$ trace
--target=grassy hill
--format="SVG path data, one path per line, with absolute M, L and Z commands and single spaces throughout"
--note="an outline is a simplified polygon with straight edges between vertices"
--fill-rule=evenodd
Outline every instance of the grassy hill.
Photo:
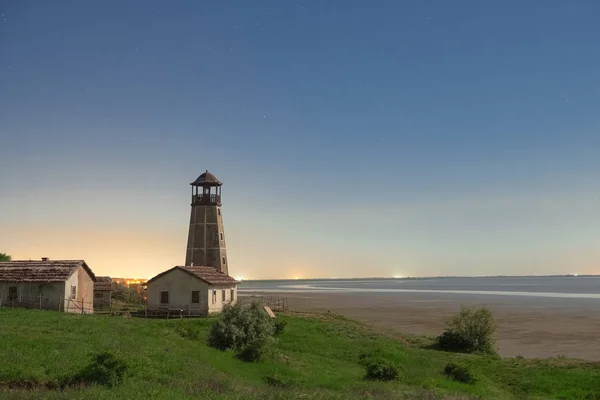
M 290 313 L 278 316 L 288 324 L 267 358 L 257 363 L 246 363 L 235 358 L 232 352 L 223 352 L 207 347 L 206 340 L 212 319 L 179 320 L 152 320 L 94 315 L 69 315 L 48 311 L 0 309 L 0 399 L 7 399 L 334 399 L 461 399 L 482 398 L 489 399 L 600 399 L 600 364 L 564 359 L 533 360 L 511 359 L 454 354 L 425 349 L 426 339 L 398 337 L 388 332 L 382 332 L 338 316 Z M 94 355 L 106 349 L 123 353 L 128 365 L 128 375 L 123 384 L 110 388 L 98 385 L 83 385 L 62 390 L 48 389 L 64 378 L 75 375 L 89 364 Z M 381 356 L 394 362 L 402 370 L 398 382 L 373 382 L 364 380 L 365 368 L 359 363 L 361 354 Z M 467 366 L 479 378 L 476 384 L 464 384 L 449 379 L 442 373 L 447 362 L 457 362 Z

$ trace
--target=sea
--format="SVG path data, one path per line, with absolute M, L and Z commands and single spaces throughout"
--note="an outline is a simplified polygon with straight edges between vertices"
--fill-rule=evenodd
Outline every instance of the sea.
M 468 300 L 481 303 L 502 303 L 507 306 L 518 307 L 526 305 L 531 306 L 562 306 L 592 308 L 600 308 L 600 276 L 583 276 L 538 276 L 458 277 L 420 278 L 401 278 L 343 279 L 270 280 L 243 281 L 239 288 L 240 295 L 256 293 L 305 294 L 317 293 L 394 296 L 400 296 L 408 300 L 421 301 L 437 301 L 442 300 L 457 301 Z

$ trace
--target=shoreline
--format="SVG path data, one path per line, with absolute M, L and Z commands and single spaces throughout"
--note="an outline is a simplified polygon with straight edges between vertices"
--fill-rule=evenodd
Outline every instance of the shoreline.
M 305 312 L 332 312 L 371 325 L 391 329 L 399 333 L 436 337 L 444 331 L 444 319 L 458 312 L 461 306 L 476 307 L 487 306 L 493 313 L 499 326 L 497 343 L 502 357 L 546 358 L 563 356 L 591 361 L 600 360 L 600 344 L 597 340 L 597 333 L 600 329 L 600 310 L 597 300 L 571 298 L 527 298 L 517 302 L 512 296 L 487 296 L 438 293 L 421 293 L 409 292 L 381 293 L 365 292 L 347 293 L 326 291 L 300 292 L 269 290 L 240 291 L 240 296 L 258 295 L 283 297 L 287 299 L 290 310 Z

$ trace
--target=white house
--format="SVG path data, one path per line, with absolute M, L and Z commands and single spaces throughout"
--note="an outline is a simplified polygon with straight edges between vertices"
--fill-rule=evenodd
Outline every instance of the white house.
M 198 266 L 176 266 L 154 277 L 147 282 L 147 303 L 148 311 L 175 310 L 194 315 L 206 315 L 221 312 L 224 305 L 237 303 L 237 286 L 239 282 L 233 278 L 218 271 L 214 267 Z
M 84 260 L 51 260 L 43 257 L 41 261 L 18 261 L 0 262 L 0 306 L 7 306 L 55 310 L 63 312 L 82 313 L 93 313 L 93 300 L 94 284 L 96 277 Z

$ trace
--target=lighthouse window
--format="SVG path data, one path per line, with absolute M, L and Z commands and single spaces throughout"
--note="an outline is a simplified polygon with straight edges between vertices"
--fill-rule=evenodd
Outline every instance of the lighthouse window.
M 220 233 L 220 239 L 222 242 L 223 238 L 223 233 Z
M 226 259 L 224 255 L 222 259 L 224 266 L 226 263 Z
M 220 208 L 217 208 L 218 215 L 220 216 L 221 215 L 221 211 Z

